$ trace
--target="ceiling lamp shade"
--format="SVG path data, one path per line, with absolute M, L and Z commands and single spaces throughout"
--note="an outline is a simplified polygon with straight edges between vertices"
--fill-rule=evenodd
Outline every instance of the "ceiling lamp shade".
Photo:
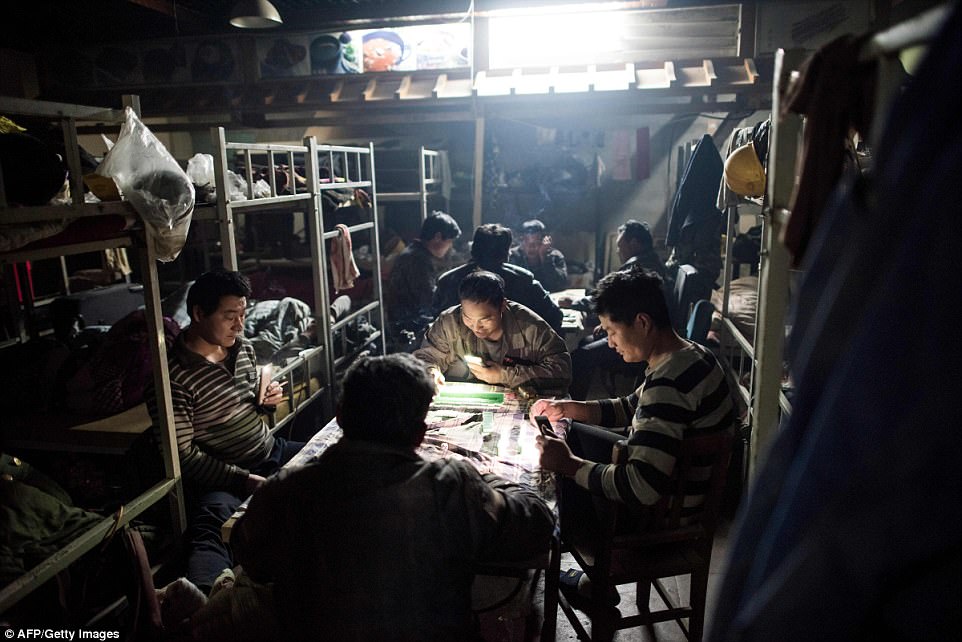
M 231 13 L 230 24 L 239 28 L 263 29 L 279 26 L 283 22 L 279 13 L 272 3 L 268 0 L 241 0 L 235 4 Z

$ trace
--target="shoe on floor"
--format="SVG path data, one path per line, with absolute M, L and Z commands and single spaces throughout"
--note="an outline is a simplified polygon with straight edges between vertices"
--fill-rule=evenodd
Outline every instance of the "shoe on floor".
M 582 571 L 575 569 L 560 572 L 559 585 L 569 602 L 579 602 L 587 605 L 592 599 L 592 585 L 589 577 Z M 610 587 L 607 595 L 603 602 L 604 606 L 615 607 L 620 603 L 620 595 L 615 587 Z
M 195 585 L 185 578 L 180 577 L 161 589 L 156 590 L 157 598 L 160 604 L 162 621 L 166 631 L 177 631 L 189 617 L 207 603 L 207 598 Z
M 225 568 L 217 577 L 214 581 L 207 597 L 211 598 L 219 592 L 219 591 L 230 588 L 234 585 L 236 578 L 235 574 L 231 568 Z

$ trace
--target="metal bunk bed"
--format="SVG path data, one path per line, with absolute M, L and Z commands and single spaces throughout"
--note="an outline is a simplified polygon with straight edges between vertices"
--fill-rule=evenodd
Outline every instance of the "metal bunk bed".
M 805 52 L 778 50 L 775 58 L 772 106 L 772 124 L 769 142 L 766 192 L 763 198 L 741 197 L 742 202 L 758 207 L 762 226 L 761 248 L 759 254 L 757 303 L 754 338 L 749 339 L 730 316 L 733 264 L 732 251 L 740 217 L 739 205 L 727 207 L 725 263 L 723 270 L 720 351 L 737 385 L 737 390 L 748 409 L 747 425 L 751 436 L 746 470 L 750 477 L 760 464 L 759 456 L 764 453 L 782 415 L 791 414 L 791 405 L 782 388 L 783 363 L 782 358 L 785 335 L 785 317 L 788 306 L 790 257 L 784 245 L 778 240 L 787 221 L 795 174 L 795 157 L 803 120 L 796 113 L 781 115 L 781 96 L 792 71 L 804 60 Z
M 419 149 L 418 180 L 419 190 L 412 192 L 384 192 L 379 195 L 379 199 L 382 203 L 391 202 L 406 202 L 415 201 L 419 202 L 422 222 L 428 215 L 428 203 L 432 188 L 441 185 L 442 180 L 439 176 L 438 164 L 440 159 L 440 152 L 427 149 L 422 145 Z M 445 212 L 450 208 L 449 203 L 445 201 Z
M 323 251 L 314 233 L 320 226 L 320 211 L 319 191 L 312 187 L 317 181 L 299 188 L 295 179 L 290 181 L 291 194 L 279 193 L 275 172 L 281 164 L 290 168 L 292 179 L 295 165 L 303 165 L 309 176 L 317 174 L 317 154 L 311 151 L 317 146 L 313 138 L 305 139 L 304 145 L 287 145 L 227 142 L 224 127 L 210 129 L 215 152 L 214 159 L 217 196 L 217 208 L 197 213 L 197 220 L 209 220 L 214 216 L 219 226 L 223 266 L 229 270 L 240 270 L 236 239 L 236 218 L 238 214 L 269 216 L 271 210 L 289 210 L 291 206 L 303 207 L 311 237 L 311 272 L 314 289 L 314 317 L 319 320 L 328 317 L 325 292 L 326 274 L 323 268 Z M 287 382 L 287 400 L 278 408 L 279 420 L 273 414 L 267 418 L 272 432 L 276 432 L 290 423 L 302 411 L 317 399 L 331 391 L 331 380 L 326 362 L 331 351 L 328 343 L 321 340 L 317 346 L 305 349 L 274 372 L 273 378 Z M 240 160 L 248 189 L 247 200 L 229 201 L 227 172 L 235 158 Z M 255 199 L 253 195 L 254 175 L 253 155 L 266 155 L 270 190 L 269 197 Z M 314 384 L 317 374 L 323 379 Z M 277 157 L 283 158 L 283 162 L 277 162 Z
M 76 243 L 67 242 L 54 248 L 13 250 L 0 255 L 0 263 L 12 266 L 25 261 L 96 251 L 107 248 L 137 246 L 141 259 L 146 307 L 154 381 L 158 382 L 158 406 L 161 410 L 160 423 L 160 445 L 164 466 L 164 478 L 144 492 L 124 504 L 116 514 L 105 517 L 93 527 L 24 574 L 0 590 L 0 614 L 4 612 L 102 542 L 108 534 L 127 524 L 160 500 L 168 497 L 172 525 L 176 533 L 182 533 L 186 525 L 180 468 L 173 421 L 156 260 L 149 227 L 138 225 L 114 238 Z M 124 111 L 66 104 L 6 98 L 0 98 L 0 113 L 44 118 L 62 123 L 64 134 L 73 203 L 69 205 L 7 208 L 5 193 L 0 183 L 0 207 L 5 224 L 69 220 L 113 214 L 135 215 L 133 208 L 126 202 L 85 204 L 76 129 L 78 120 L 121 124 L 124 120 Z M 139 112 L 139 99 L 134 96 L 124 96 L 124 104 Z
M 224 127 L 210 130 L 215 149 L 214 163 L 217 180 L 217 205 L 215 213 L 202 211 L 194 216 L 198 220 L 216 219 L 219 225 L 224 267 L 231 270 L 240 270 L 236 240 L 236 215 L 243 212 L 247 215 L 269 215 L 270 210 L 290 210 L 291 206 L 303 207 L 311 254 L 310 267 L 313 286 L 313 313 L 317 323 L 317 346 L 306 349 L 274 373 L 274 378 L 288 380 L 288 397 L 284 415 L 280 420 L 270 419 L 272 431 L 277 432 L 319 397 L 326 395 L 328 402 L 327 414 L 332 415 L 337 370 L 351 361 L 370 343 L 379 341 L 383 352 L 383 321 L 373 146 L 357 147 L 318 145 L 313 137 L 305 138 L 303 145 L 227 142 Z M 368 231 L 373 259 L 374 299 L 337 321 L 332 321 L 329 312 L 332 301 L 328 280 L 328 259 L 327 242 L 339 235 L 337 231 L 326 232 L 321 197 L 325 190 L 368 189 L 371 195 L 373 220 L 348 227 L 352 235 Z M 240 201 L 228 201 L 226 176 L 232 159 L 239 157 L 248 186 L 248 199 Z M 266 156 L 271 195 L 263 198 L 253 198 L 254 155 Z M 297 180 L 290 180 L 291 194 L 279 194 L 274 172 L 281 164 L 289 167 L 304 166 L 305 180 L 304 186 L 298 186 Z M 346 329 L 362 320 L 373 320 L 377 330 L 360 346 L 349 348 Z M 321 167 L 329 168 L 331 178 L 321 178 Z M 312 384 L 319 374 L 319 385 Z
M 731 250 L 737 223 L 737 208 L 729 208 L 723 306 L 722 352 L 738 377 L 749 375 L 749 387 L 740 391 L 750 407 L 751 438 L 749 466 L 751 475 L 759 469 L 768 445 L 776 432 L 781 418 L 791 413 L 791 405 L 782 388 L 785 323 L 789 304 L 790 258 L 787 248 L 779 241 L 790 214 L 790 202 L 796 177 L 797 152 L 803 128 L 803 117 L 794 113 L 782 113 L 781 97 L 807 55 L 803 50 L 780 50 L 775 55 L 771 126 L 767 173 L 767 191 L 763 201 L 759 202 L 763 224 L 760 256 L 758 298 L 754 344 L 745 338 L 728 316 L 728 305 L 731 280 Z M 934 8 L 912 19 L 875 35 L 864 47 L 861 57 L 866 60 L 874 58 L 880 62 L 876 87 L 873 144 L 884 124 L 884 111 L 904 75 L 897 55 L 906 48 L 924 43 L 945 19 L 949 9 L 947 4 Z
M 371 220 L 347 228 L 352 237 L 356 234 L 365 232 L 369 234 L 373 285 L 371 301 L 333 323 L 326 313 L 319 319 L 325 341 L 329 341 L 329 381 L 333 382 L 337 380 L 338 371 L 350 364 L 357 356 L 368 351 L 368 346 L 374 344 L 381 355 L 385 353 L 385 326 L 381 271 L 378 201 L 373 143 L 363 147 L 317 145 L 311 138 L 310 144 L 312 158 L 320 160 L 311 164 L 313 169 L 308 178 L 308 184 L 317 186 L 317 200 L 322 224 L 314 228 L 311 243 L 319 245 L 322 266 L 328 265 L 327 242 L 340 234 L 337 230 L 325 232 L 324 216 L 319 206 L 321 193 L 327 190 L 348 188 L 369 190 L 371 201 Z M 349 346 L 347 333 L 350 327 L 356 328 L 364 320 L 374 321 L 374 332 L 358 345 Z M 320 299 L 327 310 L 332 299 L 327 280 L 322 279 Z M 332 179 L 328 182 L 320 182 L 318 171 L 321 164 L 329 168 Z M 334 181 L 335 176 L 343 181 Z
M 783 415 L 791 414 L 791 405 L 782 388 L 785 317 L 788 307 L 790 253 L 778 239 L 788 219 L 788 208 L 795 178 L 795 159 L 803 120 L 796 113 L 781 115 L 781 96 L 793 70 L 804 60 L 805 52 L 798 50 L 778 50 L 775 57 L 771 130 L 769 144 L 766 193 L 762 199 L 742 197 L 743 201 L 759 207 L 762 232 L 758 271 L 758 297 L 753 340 L 749 339 L 731 318 L 729 305 L 732 288 L 732 251 L 740 214 L 738 205 L 727 208 L 726 247 L 723 274 L 720 344 L 720 351 L 737 385 L 737 391 L 748 408 L 747 423 L 751 435 L 747 463 L 747 472 L 750 478 L 761 464 L 760 460 Z

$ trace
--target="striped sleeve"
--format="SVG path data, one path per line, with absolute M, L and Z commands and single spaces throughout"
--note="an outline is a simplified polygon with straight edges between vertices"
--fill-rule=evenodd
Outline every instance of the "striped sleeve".
M 692 434 L 731 430 L 734 420 L 734 408 L 724 374 L 711 353 L 704 353 L 693 361 L 688 361 L 677 375 L 658 373 L 646 380 L 632 421 L 632 431 L 627 441 L 628 462 L 624 465 L 595 464 L 579 472 L 578 482 L 594 493 L 603 495 L 614 501 L 648 506 L 657 502 L 670 488 L 670 480 L 683 439 Z M 696 483 L 689 488 L 684 506 L 696 509 L 700 504 L 704 484 Z M 693 481 L 707 481 L 706 471 L 695 465 L 692 471 Z M 613 411 L 620 411 L 624 408 L 616 405 Z
M 195 440 L 193 405 L 191 393 L 182 386 L 171 382 L 171 393 L 177 446 L 184 478 L 204 487 L 221 488 L 228 488 L 244 482 L 248 475 L 248 471 L 236 465 L 225 462 L 212 456 L 200 448 Z M 218 444 L 228 450 L 231 445 L 229 437 L 228 443 Z M 224 433 L 230 435 L 237 431 L 226 428 Z
M 222 364 L 215 365 L 200 361 L 185 366 L 175 356 L 169 360 L 171 404 L 178 452 L 185 480 L 204 488 L 219 489 L 235 489 L 247 479 L 249 468 L 265 460 L 273 447 L 274 440 L 256 405 L 253 391 L 258 379 L 251 346 L 245 342 L 238 352 L 234 370 L 230 371 Z M 148 395 L 148 407 L 156 426 L 159 418 L 155 395 Z
M 631 424 L 637 407 L 639 396 L 637 391 L 628 396 L 610 399 L 603 399 L 585 402 L 587 406 L 597 406 L 600 410 L 600 420 L 598 425 L 605 427 L 611 427 L 622 428 Z

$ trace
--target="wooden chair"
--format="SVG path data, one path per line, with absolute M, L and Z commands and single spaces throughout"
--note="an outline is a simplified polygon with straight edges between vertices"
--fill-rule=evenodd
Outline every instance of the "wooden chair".
M 535 573 L 530 588 L 532 592 L 528 597 L 529 601 L 534 601 L 534 592 L 537 588 L 540 572 L 545 571 L 545 585 L 543 607 L 543 620 L 540 627 L 530 621 L 523 640 L 537 640 L 541 642 L 547 642 L 555 640 L 557 623 L 558 589 L 560 570 L 560 541 L 556 532 L 551 538 L 549 549 L 546 554 L 537 558 L 509 566 L 484 564 L 478 566 L 475 570 L 476 575 L 486 575 L 498 577 L 516 577 L 520 580 L 527 577 L 529 569 L 534 569 Z M 487 607 L 484 611 L 491 611 L 506 605 L 515 595 L 510 595 L 500 603 Z M 477 616 L 483 611 L 475 611 Z
M 591 636 L 587 632 L 563 593 L 559 594 L 559 603 L 581 640 L 610 640 L 616 630 L 675 620 L 690 640 L 702 640 L 708 577 L 716 520 L 722 498 L 733 437 L 727 433 L 716 434 L 688 438 L 683 441 L 671 479 L 671 489 L 653 509 L 645 530 L 624 534 L 619 527 L 619 514 L 625 508 L 602 497 L 593 498 L 601 532 L 598 538 L 587 544 L 561 532 L 562 542 L 591 580 L 593 596 L 607 596 L 617 585 L 637 583 L 637 615 L 623 616 L 619 610 L 599 600 L 587 600 L 586 612 L 591 619 Z M 704 502 L 698 513 L 682 518 L 682 506 L 690 472 L 694 466 L 711 467 Z M 689 606 L 676 606 L 659 579 L 680 575 L 691 575 Z M 654 587 L 668 608 L 658 611 L 649 611 L 650 586 Z M 613 448 L 612 462 L 625 463 L 627 459 L 627 443 L 621 440 Z M 689 628 L 684 625 L 682 618 L 689 618 Z

